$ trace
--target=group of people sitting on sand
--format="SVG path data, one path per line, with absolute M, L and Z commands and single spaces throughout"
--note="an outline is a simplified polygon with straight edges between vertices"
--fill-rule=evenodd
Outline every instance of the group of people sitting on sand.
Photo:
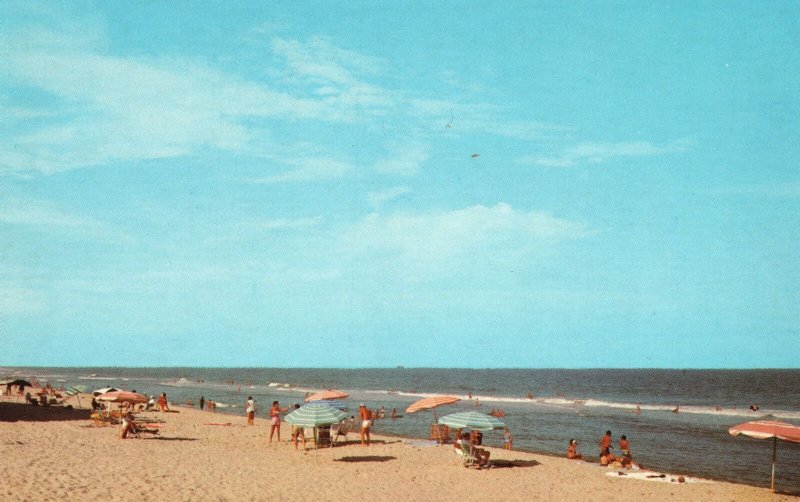
M 629 440 L 627 439 L 626 435 L 622 435 L 619 441 L 619 445 L 620 455 L 618 456 L 611 452 L 612 447 L 612 435 L 611 431 L 606 431 L 606 433 L 598 442 L 598 446 L 600 453 L 599 458 L 601 466 L 608 466 L 626 468 L 630 468 L 634 466 Z M 567 459 L 582 460 L 583 456 L 577 449 L 578 443 L 576 439 L 570 439 L 568 444 L 567 453 Z

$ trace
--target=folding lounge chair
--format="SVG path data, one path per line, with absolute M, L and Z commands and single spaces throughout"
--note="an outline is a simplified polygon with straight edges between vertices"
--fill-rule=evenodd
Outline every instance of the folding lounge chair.
M 333 444 L 338 443 L 340 437 L 343 437 L 346 441 L 349 430 L 348 425 L 339 424 L 335 424 L 331 426 L 330 436 L 331 434 L 331 441 Z
M 454 448 L 455 454 L 461 458 L 463 462 L 464 467 L 472 467 L 477 465 L 475 456 L 472 450 L 472 445 L 459 444 L 459 448 Z

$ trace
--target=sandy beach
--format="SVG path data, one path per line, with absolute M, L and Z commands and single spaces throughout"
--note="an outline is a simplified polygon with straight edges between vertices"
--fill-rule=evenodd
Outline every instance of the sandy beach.
M 665 478 L 633 479 L 638 474 L 628 470 L 626 476 L 594 464 L 529 453 L 490 448 L 493 467 L 481 470 L 465 468 L 450 446 L 436 446 L 426 441 L 380 435 L 380 420 L 370 447 L 362 447 L 355 433 L 332 448 L 297 450 L 288 442 L 290 426 L 283 422 L 280 444 L 267 445 L 269 425 L 263 418 L 256 418 L 255 426 L 246 427 L 246 418 L 208 412 L 185 407 L 173 407 L 177 413 L 146 412 L 137 414 L 139 418 L 160 421 L 160 433 L 155 436 L 121 440 L 118 426 L 97 427 L 88 416 L 88 410 L 37 407 L 6 400 L 0 404 L 1 499 L 50 501 L 98 499 L 129 500 L 335 500 L 361 498 L 403 500 L 580 500 L 797 500 L 780 494 L 771 499 L 769 489 L 689 478 L 687 483 L 677 483 L 678 473 L 666 474 Z M 85 407 L 91 398 L 81 398 Z

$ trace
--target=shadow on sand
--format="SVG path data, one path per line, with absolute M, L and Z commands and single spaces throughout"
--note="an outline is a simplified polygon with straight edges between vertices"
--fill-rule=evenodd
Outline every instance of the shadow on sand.
M 91 410 L 70 408 L 62 406 L 35 406 L 25 403 L 12 403 L 0 402 L 0 422 L 35 421 L 35 422 L 48 421 L 90 420 Z
M 342 462 L 346 462 L 350 463 L 359 462 L 384 462 L 396 459 L 398 457 L 390 456 L 351 456 L 335 459 L 333 461 Z
M 142 438 L 141 439 L 149 440 L 170 441 L 197 441 L 197 438 L 179 437 L 170 437 L 154 436 Z
M 497 460 L 490 460 L 490 462 L 494 468 L 504 468 L 527 467 L 534 467 L 542 464 L 535 460 L 509 460 L 499 459 Z

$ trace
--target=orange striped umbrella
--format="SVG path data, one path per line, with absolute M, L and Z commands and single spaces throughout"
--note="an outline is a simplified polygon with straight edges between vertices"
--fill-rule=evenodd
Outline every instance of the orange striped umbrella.
M 450 404 L 460 401 L 460 398 L 453 396 L 442 395 L 444 396 L 433 396 L 419 400 L 410 405 L 406 410 L 407 413 L 413 413 L 418 411 L 437 408 L 438 406 Z
M 322 400 L 337 400 L 349 398 L 349 394 L 339 391 L 329 389 L 329 390 L 319 392 L 309 396 L 305 400 L 306 402 Z
M 410 405 L 405 411 L 409 413 L 413 413 L 418 411 L 432 409 L 434 413 L 434 422 L 439 442 L 443 441 L 441 430 L 439 429 L 438 418 L 436 412 L 436 408 L 439 406 L 450 404 L 460 401 L 460 399 L 454 396 L 444 395 L 439 395 L 421 399 Z
M 754 421 L 737 425 L 730 428 L 729 432 L 733 437 L 741 434 L 759 439 L 773 439 L 772 477 L 771 486 L 772 492 L 774 492 L 775 471 L 777 439 L 779 439 L 790 442 L 800 443 L 800 427 L 787 423 L 775 421 Z

